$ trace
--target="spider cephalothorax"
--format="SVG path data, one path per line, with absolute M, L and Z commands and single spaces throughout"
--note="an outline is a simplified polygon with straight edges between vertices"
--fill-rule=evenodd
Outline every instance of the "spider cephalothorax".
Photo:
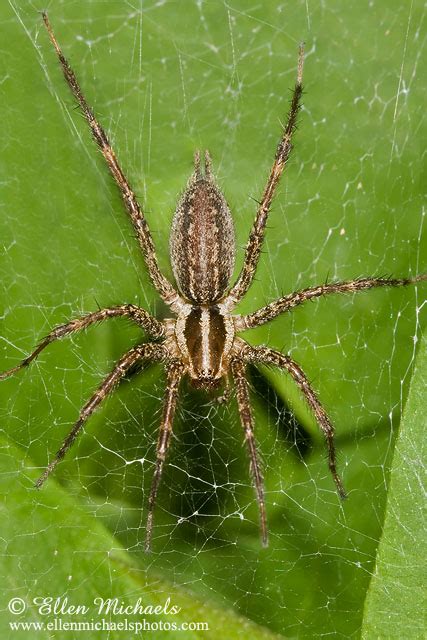
M 205 154 L 204 173 L 201 169 L 200 155 L 196 153 L 194 171 L 178 204 L 173 223 L 170 242 L 171 260 L 178 289 L 160 272 L 151 235 L 141 208 L 119 164 L 106 135 L 85 99 L 74 73 L 63 55 L 46 15 L 42 15 L 66 79 L 89 125 L 93 135 L 121 192 L 125 206 L 136 232 L 153 285 L 176 317 L 160 321 L 143 309 L 131 304 L 125 304 L 100 310 L 70 321 L 53 329 L 34 351 L 18 365 L 0 375 L 1 381 L 30 363 L 49 344 L 55 340 L 108 318 L 121 316 L 129 318 L 139 325 L 154 341 L 142 343 L 125 353 L 82 409 L 79 418 L 57 453 L 36 483 L 39 488 L 73 443 L 84 423 L 125 374 L 137 363 L 160 361 L 166 366 L 167 382 L 157 448 L 156 464 L 149 499 L 145 549 L 150 549 L 153 524 L 153 513 L 159 485 L 171 435 L 179 385 L 185 374 L 196 387 L 209 390 L 217 387 L 231 373 L 234 381 L 239 412 L 251 462 L 250 466 L 259 506 L 262 543 L 267 546 L 267 529 L 263 482 L 255 445 L 253 420 L 245 367 L 250 363 L 275 365 L 289 373 L 304 395 L 325 437 L 328 450 L 328 465 L 340 496 L 345 498 L 345 492 L 336 468 L 333 426 L 302 369 L 290 356 L 266 347 L 253 347 L 235 334 L 263 324 L 310 299 L 333 293 L 356 292 L 375 287 L 407 285 L 427 279 L 427 275 L 399 279 L 381 278 L 366 278 L 324 284 L 288 294 L 245 316 L 232 315 L 232 311 L 248 290 L 254 277 L 260 255 L 268 214 L 275 190 L 288 160 L 302 92 L 303 47 L 300 48 L 296 83 L 288 116 L 256 215 L 244 256 L 243 266 L 236 282 L 228 288 L 234 265 L 235 245 L 232 217 L 225 199 L 213 178 L 209 154 Z

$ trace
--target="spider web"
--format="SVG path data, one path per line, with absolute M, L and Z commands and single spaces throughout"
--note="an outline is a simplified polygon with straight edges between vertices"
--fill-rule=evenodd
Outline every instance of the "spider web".
M 371 275 L 413 275 L 427 270 L 426 222 L 421 189 L 419 140 L 426 129 L 419 74 L 425 43 L 423 10 L 415 5 L 342 3 L 216 2 L 199 2 L 52 2 L 46 7 L 59 40 L 146 210 L 161 266 L 169 277 L 168 236 L 174 206 L 190 172 L 193 150 L 209 148 L 218 180 L 230 203 L 236 226 L 239 265 L 256 206 L 251 198 L 259 199 L 295 78 L 298 41 L 306 40 L 305 95 L 293 155 L 271 214 L 266 244 L 256 281 L 239 310 L 251 311 L 284 293 L 324 281 Z M 341 505 L 327 470 L 323 440 L 299 393 L 285 376 L 271 370 L 250 371 L 258 448 L 263 463 L 270 534 L 270 549 L 260 550 L 257 508 L 234 397 L 227 407 L 183 384 L 170 452 L 155 513 L 154 553 L 143 555 L 147 496 L 152 475 L 165 380 L 157 365 L 128 377 L 94 417 L 42 493 L 59 482 L 75 505 L 111 534 L 111 549 L 121 546 L 154 585 L 154 575 L 215 605 L 233 610 L 286 637 L 356 637 L 361 624 L 364 597 L 372 574 L 383 521 L 393 445 L 414 362 L 417 343 L 427 316 L 422 285 L 410 289 L 364 293 L 353 297 L 333 297 L 310 304 L 244 336 L 250 341 L 287 351 L 303 366 L 335 424 L 340 470 L 351 498 Z M 119 196 L 64 83 L 34 3 L 10 1 L 1 8 L 3 69 L 0 87 L 3 94 L 1 256 L 1 370 L 13 365 L 54 325 L 100 306 L 134 301 L 161 318 L 168 313 L 152 289 Z M 72 426 L 84 401 L 124 351 L 143 338 L 138 330 L 122 322 L 112 321 L 51 346 L 28 371 L 1 385 L 1 424 L 5 439 L 22 451 L 22 464 L 11 480 L 28 488 L 26 536 L 41 550 L 54 525 L 37 532 L 35 513 L 44 496 L 31 494 L 31 483 Z M 78 601 L 87 579 L 83 577 L 71 584 Z M 72 528 L 58 504 L 56 526 Z M 31 590 L 36 575 L 20 575 L 22 586 Z M 107 596 L 115 580 L 113 575 L 97 588 Z M 95 547 L 98 533 L 86 533 Z

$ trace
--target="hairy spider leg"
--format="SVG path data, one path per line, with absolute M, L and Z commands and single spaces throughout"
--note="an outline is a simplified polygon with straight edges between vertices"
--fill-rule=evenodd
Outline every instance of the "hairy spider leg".
M 239 302 L 248 290 L 253 280 L 259 259 L 264 238 L 266 224 L 272 200 L 281 177 L 285 168 L 292 149 L 292 137 L 297 125 L 297 118 L 301 105 L 301 99 L 303 90 L 302 82 L 304 55 L 304 46 L 301 42 L 299 51 L 297 78 L 292 97 L 286 125 L 276 151 L 275 159 L 268 178 L 249 238 L 246 248 L 243 266 L 237 280 L 226 297 L 226 302 L 231 308 Z
M 110 374 L 105 378 L 96 391 L 81 410 L 79 418 L 74 425 L 72 429 L 65 439 L 61 447 L 56 454 L 55 458 L 51 461 L 43 473 L 35 483 L 36 488 L 40 488 L 57 465 L 64 457 L 69 448 L 71 447 L 86 421 L 119 381 L 134 364 L 140 360 L 158 361 L 164 359 L 165 355 L 165 351 L 161 344 L 148 343 L 133 348 L 120 358 Z
M 169 281 L 160 271 L 151 234 L 145 217 L 134 193 L 127 179 L 120 166 L 106 134 L 96 118 L 91 108 L 88 104 L 80 87 L 75 74 L 62 52 L 51 27 L 47 14 L 43 12 L 42 16 L 50 38 L 60 62 L 65 79 L 79 105 L 96 141 L 119 188 L 126 208 L 129 214 L 137 235 L 153 285 L 166 303 L 172 304 L 179 299 L 177 292 Z
M 179 386 L 181 380 L 184 372 L 184 367 L 180 362 L 170 363 L 167 369 L 167 386 L 166 395 L 164 400 L 162 420 L 159 432 L 157 447 L 156 464 L 151 486 L 148 504 L 148 512 L 146 528 L 145 551 L 150 552 L 153 526 L 153 516 L 158 490 L 169 445 L 173 426 L 173 422 L 177 401 Z
M 422 274 L 412 278 L 392 279 L 394 278 L 361 278 L 353 280 L 333 283 L 328 283 L 321 285 L 304 289 L 298 292 L 294 292 L 276 300 L 254 312 L 243 316 L 235 316 L 236 331 L 242 331 L 248 329 L 254 328 L 272 320 L 280 314 L 289 311 L 299 305 L 309 300 L 330 294 L 341 293 L 353 293 L 379 287 L 395 287 L 406 286 L 427 280 L 427 274 Z
M 231 360 L 231 366 L 236 389 L 237 402 L 241 421 L 244 431 L 250 459 L 250 469 L 255 487 L 259 509 L 261 537 L 262 543 L 264 547 L 268 547 L 268 538 L 267 523 L 263 479 L 258 459 L 254 433 L 254 421 L 251 408 L 248 383 L 245 374 L 245 363 L 238 359 Z
M 45 337 L 31 354 L 25 358 L 16 366 L 0 374 L 0 380 L 7 378 L 30 364 L 48 345 L 57 340 L 72 333 L 82 330 L 95 323 L 100 322 L 106 319 L 116 317 L 126 317 L 134 321 L 146 331 L 151 337 L 158 338 L 164 336 L 164 325 L 143 309 L 131 304 L 128 304 L 99 310 L 74 319 L 66 323 L 56 327 Z
M 338 474 L 336 466 L 336 455 L 334 443 L 334 429 L 330 421 L 315 392 L 311 386 L 305 374 L 299 365 L 289 356 L 265 347 L 252 347 L 247 345 L 241 355 L 246 362 L 270 365 L 274 365 L 288 372 L 302 392 L 310 407 L 313 412 L 317 422 L 324 434 L 326 440 L 328 452 L 328 465 L 336 486 L 338 492 L 341 498 L 346 498 L 346 493 L 342 482 Z

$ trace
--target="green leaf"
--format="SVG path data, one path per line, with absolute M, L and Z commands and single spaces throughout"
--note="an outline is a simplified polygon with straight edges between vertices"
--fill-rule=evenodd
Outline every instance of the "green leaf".
M 403 276 L 427 271 L 427 251 L 421 147 L 426 120 L 421 58 L 426 45 L 419 36 L 424 14 L 418 3 L 303 2 L 231 0 L 227 3 L 192 0 L 126 2 L 86 0 L 50 1 L 48 9 L 55 32 L 145 209 L 163 271 L 169 276 L 168 239 L 174 207 L 190 173 L 194 149 L 210 149 L 215 174 L 230 203 L 236 228 L 238 273 L 254 213 L 271 163 L 295 78 L 298 42 L 306 41 L 305 94 L 292 156 L 273 205 L 256 281 L 238 311 L 252 311 L 282 294 L 328 280 L 387 274 Z M 217 407 L 210 397 L 183 385 L 169 458 L 159 494 L 148 580 L 155 590 L 157 576 L 215 609 L 233 610 L 276 632 L 299 638 L 356 636 L 362 624 L 363 608 L 382 528 L 393 449 L 415 357 L 414 339 L 426 324 L 426 285 L 324 299 L 306 305 L 243 337 L 291 353 L 309 377 L 335 426 L 338 462 L 350 498 L 341 504 L 328 471 L 322 435 L 299 393 L 287 376 L 275 371 L 250 372 L 258 447 L 263 464 L 271 547 L 260 548 L 257 507 L 234 398 L 228 407 Z M 168 312 L 151 286 L 121 200 L 68 89 L 34 3 L 12 0 L 0 4 L 1 209 L 0 214 L 0 371 L 16 364 L 53 326 L 100 306 L 132 301 L 163 318 Z M 32 515 L 51 493 L 49 512 L 55 511 L 60 556 L 83 562 L 86 545 L 106 559 L 113 545 L 129 554 L 138 570 L 145 571 L 147 560 L 143 553 L 147 498 L 152 475 L 165 380 L 161 367 L 155 367 L 124 382 L 93 417 L 41 493 L 23 493 L 22 508 L 28 515 L 25 538 L 42 558 L 45 528 Z M 72 426 L 81 407 L 123 352 L 146 336 L 118 319 L 51 345 L 28 370 L 0 383 L 0 429 L 25 456 L 21 474 L 44 468 Z M 20 569 L 20 554 L 8 556 L 8 569 L 19 590 L 44 576 L 37 564 Z M 72 533 L 76 504 L 106 533 L 89 525 L 80 537 Z M 99 593 L 115 590 L 113 572 L 97 573 Z M 55 564 L 48 578 L 65 589 L 61 569 Z M 85 565 L 75 596 L 83 590 L 92 568 Z M 57 498 L 57 482 L 71 502 Z M 8 519 L 18 514 L 7 500 Z
M 125 620 L 132 624 L 146 622 L 152 626 L 152 631 L 165 632 L 169 638 L 182 638 L 185 628 L 185 638 L 192 639 L 206 637 L 206 631 L 211 630 L 219 637 L 267 640 L 277 638 L 274 634 L 226 608 L 219 608 L 201 601 L 183 587 L 170 583 L 150 568 L 150 556 L 146 555 L 144 561 L 137 564 L 130 554 L 126 552 L 96 517 L 92 517 L 65 491 L 52 482 L 48 491 L 35 491 L 33 483 L 37 476 L 35 469 L 24 476 L 22 469 L 28 462 L 21 451 L 2 439 L 1 450 L 2 503 L 1 508 L 2 534 L 0 547 L 1 565 L 0 577 L 2 586 L 1 597 L 0 630 L 4 638 L 11 623 L 34 621 L 48 624 L 59 618 L 64 625 L 71 622 L 101 622 L 103 618 L 115 625 L 124 624 Z M 48 604 L 41 610 L 39 606 L 41 598 L 59 600 L 59 607 L 86 606 L 88 610 L 87 614 L 46 613 Z M 106 601 L 117 599 L 116 606 L 134 607 L 139 604 L 146 613 L 110 614 L 104 607 L 104 613 L 99 613 L 99 597 Z M 8 603 L 17 597 L 25 602 L 25 612 L 14 614 L 8 610 Z M 9 635 L 15 638 L 29 638 L 29 631 L 24 628 Z M 182 626 L 191 623 L 206 623 L 206 627 L 193 630 Z M 99 630 L 85 630 L 85 638 L 99 638 Z M 123 630 L 115 630 L 113 625 L 109 638 L 123 638 Z M 129 626 L 129 637 L 137 633 Z M 151 613 L 155 607 L 159 607 L 159 613 Z
M 395 448 L 383 531 L 377 554 L 375 571 L 369 587 L 365 607 L 362 637 L 367 640 L 371 638 L 420 638 L 425 636 L 425 559 L 427 551 L 425 536 L 425 490 L 424 486 L 425 464 L 425 414 L 426 410 L 425 391 L 427 376 L 427 335 L 421 343 Z

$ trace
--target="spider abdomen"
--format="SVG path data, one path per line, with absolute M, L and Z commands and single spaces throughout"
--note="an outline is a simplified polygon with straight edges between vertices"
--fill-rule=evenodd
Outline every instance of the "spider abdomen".
M 173 221 L 170 242 L 172 268 L 180 291 L 189 300 L 198 304 L 209 304 L 218 301 L 226 291 L 234 266 L 235 243 L 233 221 L 225 198 L 216 185 L 207 164 L 205 176 L 201 175 L 200 169 L 196 163 L 196 168 L 178 204 Z

